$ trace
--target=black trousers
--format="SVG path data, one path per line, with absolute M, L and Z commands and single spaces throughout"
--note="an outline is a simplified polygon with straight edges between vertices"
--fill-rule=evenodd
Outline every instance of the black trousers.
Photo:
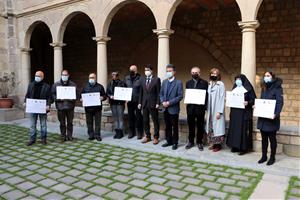
M 88 130 L 88 134 L 90 138 L 99 138 L 101 135 L 101 119 L 102 111 L 100 110 L 96 110 L 91 112 L 86 112 L 86 122 Z
M 196 115 L 194 114 L 188 114 L 187 117 L 188 124 L 189 130 L 189 134 L 188 138 L 190 143 L 194 144 L 195 136 L 195 126 L 197 125 L 196 143 L 198 144 L 202 144 L 203 142 L 203 137 L 205 132 L 204 127 L 204 117 L 205 113 L 203 114 Z
M 267 132 L 261 131 L 262 143 L 262 155 L 263 157 L 267 157 L 268 144 L 268 140 L 270 141 L 271 153 L 271 158 L 274 158 L 276 154 L 277 145 L 276 132 L 277 131 L 273 132 Z
M 165 128 L 166 138 L 168 144 L 178 144 L 179 135 L 178 130 L 178 123 L 179 115 L 177 114 L 168 114 L 170 113 L 166 110 L 164 113 Z
M 143 116 L 144 128 L 146 136 L 146 137 L 151 138 L 150 127 L 150 114 L 154 125 L 154 138 L 158 139 L 159 137 L 159 116 L 158 109 L 154 108 L 150 108 L 146 107 L 144 108 L 143 109 Z
M 58 117 L 58 119 L 60 123 L 60 127 L 61 137 L 64 138 L 68 137 L 72 137 L 73 133 L 73 123 L 74 113 L 74 109 L 69 109 L 67 110 L 59 110 L 57 111 Z
M 136 135 L 136 127 L 138 131 L 138 135 L 142 136 L 143 134 L 143 117 L 140 109 L 138 109 L 138 102 L 128 102 L 127 104 L 128 112 L 129 128 L 130 132 L 132 135 Z

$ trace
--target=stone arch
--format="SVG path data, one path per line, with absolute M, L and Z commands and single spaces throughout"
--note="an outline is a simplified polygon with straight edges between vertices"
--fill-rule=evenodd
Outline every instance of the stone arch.
M 57 35 L 56 40 L 56 42 L 61 43 L 63 42 L 64 34 L 67 26 L 73 17 L 74 17 L 79 14 L 83 14 L 87 16 L 92 22 L 95 30 L 95 24 L 93 16 L 86 13 L 90 13 L 88 9 L 89 8 L 83 7 L 76 7 L 67 11 L 62 18 L 63 19 L 61 23 L 60 24 Z
M 38 20 L 36 21 L 29 25 L 30 26 L 26 29 L 24 40 L 24 44 L 23 48 L 29 49 L 30 47 L 30 42 L 32 34 L 35 29 L 38 25 L 43 24 L 47 26 L 50 32 L 52 39 L 53 41 L 53 36 L 49 25 L 44 21 L 40 20 Z
M 106 36 L 108 33 L 111 22 L 116 13 L 123 7 L 128 4 L 138 2 L 143 3 L 151 12 L 155 20 L 155 21 L 157 25 L 157 19 L 154 10 L 152 9 L 154 6 L 154 4 L 149 3 L 151 2 L 155 3 L 154 1 L 138 0 L 116 0 L 118 1 L 113 1 L 114 3 L 106 10 L 104 10 L 104 14 L 103 13 L 102 17 L 104 16 L 104 20 L 100 20 L 103 22 L 101 24 L 100 22 L 99 30 L 95 31 L 97 32 L 101 35 Z
M 178 5 L 184 1 L 185 0 L 175 0 L 171 6 L 169 11 L 167 13 L 165 25 L 167 29 L 170 29 L 171 27 L 173 17 L 176 11 Z M 242 12 L 239 6 L 238 7 L 241 14 L 242 14 Z M 218 1 L 223 1 L 221 0 L 220 0 Z M 236 0 L 234 1 L 239 1 L 237 0 Z

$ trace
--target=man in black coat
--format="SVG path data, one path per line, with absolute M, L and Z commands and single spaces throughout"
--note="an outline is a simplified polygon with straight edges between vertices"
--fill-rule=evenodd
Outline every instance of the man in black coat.
M 132 88 L 132 97 L 131 101 L 127 102 L 128 113 L 129 123 L 129 132 L 128 139 L 133 138 L 136 134 L 136 127 L 138 131 L 137 138 L 138 139 L 142 139 L 143 133 L 143 119 L 141 111 L 138 107 L 139 95 L 141 86 L 140 81 L 141 76 L 137 72 L 137 67 L 136 65 L 132 65 L 129 69 L 129 73 L 130 74 L 125 77 L 124 81 L 127 87 Z
M 158 144 L 159 134 L 159 115 L 158 111 L 160 102 L 160 93 L 161 83 L 160 78 L 156 77 L 152 74 L 153 67 L 152 66 L 148 64 L 145 68 L 145 77 L 140 78 L 141 85 L 138 108 L 143 110 L 143 118 L 145 134 L 146 134 L 144 138 L 142 139 L 142 143 L 146 143 L 150 141 L 151 141 L 150 124 L 150 120 L 149 116 L 150 114 L 154 125 L 154 137 L 153 144 Z
M 189 141 L 185 148 L 188 149 L 192 148 L 194 146 L 195 132 L 195 124 L 197 124 L 197 129 L 196 142 L 198 147 L 200 151 L 203 151 L 203 137 L 205 133 L 204 126 L 204 119 L 206 107 L 206 105 L 187 104 L 186 109 L 187 107 L 187 118 L 189 130 L 189 135 L 188 137 Z M 198 67 L 194 67 L 191 69 L 191 73 L 192 79 L 186 82 L 186 89 L 199 89 L 206 90 L 207 92 L 208 86 L 208 82 L 200 78 L 200 68 Z M 206 97 L 207 99 L 207 94 Z
M 89 80 L 87 84 L 85 86 L 82 91 L 82 94 L 89 93 L 100 93 L 100 95 L 101 105 L 97 106 L 91 106 L 85 107 L 86 121 L 87 126 L 88 130 L 89 140 L 93 140 L 95 139 L 98 141 L 102 141 L 101 134 L 101 126 L 102 106 L 102 101 L 106 101 L 106 94 L 103 86 L 96 81 L 96 75 L 95 73 L 91 73 L 90 75 L 89 73 Z M 95 123 L 95 127 L 94 129 L 94 125 Z
M 78 93 L 77 87 L 75 83 L 69 79 L 69 74 L 68 70 L 63 70 L 61 74 L 61 79 L 53 84 L 51 89 L 52 97 L 55 102 L 56 107 L 57 111 L 58 119 L 60 123 L 61 141 L 62 143 L 68 140 L 71 141 L 73 140 L 73 124 L 74 112 L 76 100 L 77 99 L 79 99 L 79 91 Z M 76 87 L 76 99 L 61 99 L 57 99 L 57 87 L 59 86 L 72 87 Z
M 37 71 L 35 74 L 35 80 L 30 83 L 28 87 L 24 102 L 26 102 L 26 98 L 33 99 L 41 99 L 46 100 L 46 111 L 49 112 L 51 103 L 52 103 L 51 92 L 50 86 L 46 83 L 44 81 L 44 73 L 41 71 Z M 28 143 L 27 142 L 27 146 L 29 146 L 33 145 L 36 141 L 37 130 L 36 129 L 36 124 L 39 116 L 41 128 L 41 140 L 42 144 L 46 145 L 47 144 L 46 140 L 47 136 L 47 114 L 43 114 L 31 113 L 30 116 L 30 139 Z M 26 106 L 26 103 L 24 103 L 24 106 Z

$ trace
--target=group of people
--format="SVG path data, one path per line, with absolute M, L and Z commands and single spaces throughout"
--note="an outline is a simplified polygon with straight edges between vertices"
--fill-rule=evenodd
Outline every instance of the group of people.
M 159 132 L 160 128 L 159 117 L 159 112 L 163 112 L 165 127 L 166 142 L 161 147 L 172 146 L 173 151 L 177 149 L 179 137 L 178 125 L 180 109 L 180 102 L 183 98 L 183 83 L 176 78 L 176 68 L 173 64 L 166 65 L 166 79 L 161 83 L 160 78 L 154 75 L 152 65 L 148 64 L 144 69 L 144 76 L 139 75 L 137 65 L 130 66 L 128 75 L 122 81 L 117 71 L 111 72 L 111 79 L 107 86 L 106 93 L 103 86 L 97 82 L 96 73 L 89 74 L 88 81 L 81 91 L 76 90 L 77 99 L 81 99 L 79 94 L 90 93 L 100 93 L 101 102 L 108 98 L 114 123 L 114 139 L 124 138 L 124 116 L 125 104 L 127 104 L 129 129 L 128 138 L 137 137 L 143 144 L 152 141 L 155 146 L 159 143 Z M 204 148 L 203 144 L 206 137 L 210 145 L 208 149 L 214 152 L 220 151 L 225 141 L 232 151 L 242 155 L 252 150 L 253 109 L 256 97 L 255 90 L 245 75 L 241 74 L 236 76 L 231 90 L 244 94 L 244 101 L 245 109 L 235 108 L 230 108 L 230 117 L 228 133 L 225 135 L 225 88 L 219 69 L 215 68 L 210 70 L 209 82 L 201 78 L 200 67 L 192 67 L 191 72 L 191 79 L 186 82 L 185 89 L 198 89 L 207 91 L 204 105 L 192 104 L 186 104 L 188 130 L 189 128 L 188 142 L 185 148 L 190 149 L 196 145 L 201 152 Z M 61 74 L 61 79 L 50 86 L 44 82 L 44 75 L 42 71 L 36 71 L 34 81 L 29 84 L 25 99 L 45 99 L 47 103 L 47 112 L 49 112 L 51 103 L 55 102 L 58 119 L 60 123 L 61 143 L 73 139 L 73 121 L 75 104 L 76 100 L 57 99 L 56 88 L 60 86 L 72 86 L 77 88 L 76 84 L 70 80 L 70 73 L 64 69 Z M 277 148 L 276 134 L 280 126 L 280 114 L 283 104 L 282 80 L 276 77 L 270 70 L 263 75 L 261 98 L 277 100 L 273 119 L 258 117 L 257 128 L 261 131 L 262 139 L 262 156 L 258 163 L 263 163 L 268 160 L 267 165 L 271 165 L 275 162 L 276 146 Z M 101 126 L 102 106 L 102 105 L 85 107 L 87 130 L 90 140 L 96 140 L 101 141 Z M 47 114 L 30 114 L 31 125 L 30 130 L 30 139 L 27 145 L 33 145 L 36 141 L 36 124 L 39 116 L 41 127 L 41 143 L 46 145 L 47 131 Z M 127 102 L 114 99 L 114 92 L 116 87 L 125 87 L 132 88 L 132 99 Z M 271 155 L 269 161 L 267 157 L 268 139 L 271 145 Z M 154 128 L 153 138 L 151 138 L 150 125 L 150 115 L 152 120 Z

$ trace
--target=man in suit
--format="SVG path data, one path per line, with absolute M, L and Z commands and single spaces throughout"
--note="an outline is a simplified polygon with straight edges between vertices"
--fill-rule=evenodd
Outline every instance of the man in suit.
M 142 143 L 147 143 L 152 140 L 151 139 L 150 126 L 150 121 L 149 116 L 150 114 L 154 125 L 154 137 L 153 144 L 155 145 L 159 143 L 158 138 L 159 140 L 159 115 L 158 111 L 160 102 L 159 96 L 161 85 L 161 83 L 160 78 L 156 77 L 152 74 L 153 69 L 152 65 L 148 64 L 145 68 L 145 76 L 140 79 L 141 86 L 139 99 L 139 103 L 138 108 L 143 110 L 143 120 L 145 133 L 145 137 L 142 139 Z
M 172 144 L 172 150 L 176 150 L 178 146 L 178 140 L 179 136 L 178 131 L 178 123 L 180 108 L 180 101 L 182 100 L 183 96 L 183 85 L 181 81 L 176 79 L 175 77 L 176 69 L 174 65 L 170 64 L 166 66 L 166 75 L 167 79 L 164 80 L 162 86 L 160 94 L 160 101 L 162 102 L 164 114 L 165 128 L 166 138 L 167 142 L 161 146 L 164 147 L 171 146 Z
M 195 132 L 195 126 L 197 123 L 197 131 L 196 142 L 199 150 L 203 152 L 203 145 L 204 125 L 204 119 L 206 107 L 206 105 L 187 104 L 186 109 L 187 107 L 187 118 L 189 130 L 189 138 L 188 136 L 189 141 L 185 148 L 188 149 L 192 148 L 194 146 Z M 194 67 L 191 69 L 191 73 L 192 79 L 186 82 L 186 89 L 199 89 L 206 90 L 207 92 L 208 86 L 208 82 L 200 78 L 200 68 L 198 67 Z M 206 97 L 207 99 L 207 94 Z

